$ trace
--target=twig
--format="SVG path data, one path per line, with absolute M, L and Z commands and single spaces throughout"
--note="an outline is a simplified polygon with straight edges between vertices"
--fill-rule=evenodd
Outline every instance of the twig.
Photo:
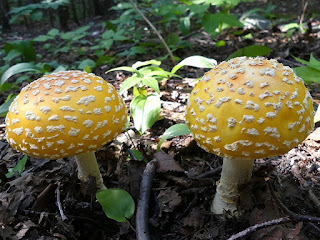
M 149 202 L 152 183 L 152 180 L 156 169 L 156 165 L 157 161 L 154 159 L 147 164 L 142 177 L 140 188 L 140 194 L 136 215 L 136 234 L 137 240 L 146 240 L 150 239 L 149 229 L 148 225 L 149 215 Z
M 288 215 L 284 217 L 277 219 L 272 220 L 257 224 L 246 229 L 238 233 L 231 236 L 228 240 L 233 240 L 237 239 L 242 238 L 249 234 L 257 231 L 260 229 L 271 226 L 287 223 L 291 222 L 294 223 L 301 222 L 316 223 L 320 224 L 320 218 L 304 215 L 300 215 L 293 212 L 286 207 L 277 197 L 268 179 L 267 178 L 266 183 L 269 191 L 273 199 L 282 211 Z M 312 224 L 317 230 L 319 228 Z
M 309 194 L 310 198 L 314 203 L 320 212 L 320 202 L 318 198 L 313 192 L 312 190 L 309 190 Z
M 280 224 L 291 222 L 291 221 L 290 217 L 284 217 L 282 218 L 276 219 L 262 223 L 254 225 L 254 226 L 249 227 L 246 229 L 238 233 L 231 236 L 228 240 L 233 240 L 237 239 L 242 238 L 251 233 L 258 231 L 258 230 L 263 228 Z
M 60 199 L 60 185 L 59 183 L 56 191 L 57 200 L 57 204 L 60 214 L 62 221 L 64 221 L 68 219 L 64 213 L 63 210 Z
M 148 24 L 156 34 L 164 46 L 168 53 L 174 65 L 176 64 L 175 62 L 174 57 L 170 49 L 163 38 L 159 32 L 154 26 L 145 16 L 138 8 L 137 5 L 132 1 L 134 0 L 129 0 L 132 5 L 134 8 Z
M 221 173 L 222 169 L 222 167 L 219 167 L 212 170 L 207 172 L 205 172 L 197 176 L 196 175 L 196 179 L 199 179 L 211 177 L 217 174 Z

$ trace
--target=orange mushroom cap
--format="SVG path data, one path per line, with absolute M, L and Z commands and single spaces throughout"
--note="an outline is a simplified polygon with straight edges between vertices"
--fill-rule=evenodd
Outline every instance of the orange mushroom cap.
M 311 95 L 305 86 L 302 79 L 297 76 L 290 67 L 284 66 L 273 59 L 269 60 L 261 57 L 252 58 L 240 57 L 221 63 L 204 75 L 191 92 L 186 111 L 186 119 L 190 129 L 196 141 L 203 149 L 223 157 L 251 159 L 261 158 L 283 154 L 303 141 L 312 130 L 314 125 L 313 117 L 314 113 Z
M 122 99 L 113 86 L 94 74 L 78 71 L 62 71 L 44 76 L 24 87 L 11 105 L 8 113 L 6 117 L 6 136 L 10 145 L 17 150 L 28 155 L 50 159 L 54 159 L 73 156 L 82 153 L 95 151 L 114 139 L 124 128 L 127 118 L 126 108 Z

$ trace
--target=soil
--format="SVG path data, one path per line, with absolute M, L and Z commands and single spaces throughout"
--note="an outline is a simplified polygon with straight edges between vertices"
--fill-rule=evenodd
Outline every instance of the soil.
M 149 206 L 149 223 L 151 239 L 226 239 L 253 225 L 287 216 L 286 208 L 299 216 L 320 217 L 320 124 L 316 124 L 314 132 L 301 144 L 284 155 L 266 159 L 256 159 L 252 180 L 244 187 L 251 190 L 253 200 L 239 199 L 243 212 L 240 217 L 233 217 L 227 214 L 224 218 L 210 213 L 210 206 L 220 175 L 222 159 L 199 148 L 190 134 L 168 140 L 162 146 L 162 154 L 156 154 L 157 143 L 166 129 L 176 123 L 183 123 L 186 102 L 194 84 L 194 80 L 204 74 L 205 70 L 188 67 L 178 73 L 184 78 L 172 78 L 161 86 L 162 109 L 160 118 L 142 137 L 132 128 L 121 134 L 111 143 L 105 146 L 96 153 L 106 188 L 122 188 L 131 194 L 136 204 L 139 198 L 140 183 L 146 164 L 153 159 L 166 162 L 158 166 L 152 181 L 152 187 Z M 119 223 L 106 217 L 87 184 L 80 183 L 77 177 L 76 166 L 73 158 L 67 159 L 50 160 L 28 157 L 25 171 L 20 175 L 16 174 L 11 178 L 6 178 L 7 169 L 14 167 L 23 156 L 11 148 L 4 137 L 4 118 L 0 118 L 0 238 L 8 239 L 136 239 L 135 229 L 136 225 L 134 217 L 123 223 Z M 219 62 L 225 59 L 237 49 L 254 44 L 266 45 L 273 50 L 267 56 L 292 67 L 300 66 L 292 56 L 308 60 L 312 52 L 315 58 L 320 59 L 320 37 L 319 18 L 310 19 L 312 30 L 306 34 L 296 32 L 289 39 L 280 30 L 281 24 L 267 30 L 247 29 L 246 34 L 251 33 L 253 37 L 247 41 L 235 34 L 230 29 L 223 32 L 215 39 L 211 39 L 205 32 L 198 32 L 187 40 L 193 43 L 193 49 L 179 49 L 174 54 L 182 59 L 192 55 L 200 55 L 215 59 Z M 320 222 L 300 221 L 291 221 L 285 224 L 279 224 L 247 234 L 243 239 L 302 239 L 317 240 L 320 235 Z M 288 1 L 272 1 L 276 6 L 276 14 L 292 14 L 300 18 L 302 12 L 301 2 L 292 3 Z M 101 66 L 94 71 L 115 85 L 118 89 L 122 81 L 127 77 L 127 73 L 116 73 L 105 75 L 106 66 Z M 135 58 L 124 58 L 108 68 L 125 65 L 129 66 L 136 61 L 153 59 L 166 54 L 164 50 Z M 267 1 L 258 1 L 258 3 L 242 3 L 234 10 L 239 12 L 255 7 L 267 8 Z M 307 85 L 314 100 L 315 108 L 320 104 L 320 86 L 316 84 Z M 132 160 L 130 150 L 134 148 L 138 149 L 143 153 L 144 161 Z M 41 31 L 30 32 L 20 29 L 19 38 L 26 39 L 37 36 Z M 306 13 L 320 12 L 320 5 L 310 0 Z M 57 57 L 59 62 L 73 62 L 72 56 L 65 55 Z M 161 66 L 168 71 L 173 67 L 168 59 Z M 220 40 L 226 41 L 226 47 L 216 47 L 215 43 Z M 0 93 L 0 103 L 4 102 L 9 93 Z M 58 207 L 58 203 L 62 205 L 63 212 L 66 217 L 64 221 Z M 4 36 L 4 42 L 14 38 L 14 34 Z M 130 94 L 124 98 L 128 105 L 132 98 Z M 277 206 L 277 199 L 286 207 Z

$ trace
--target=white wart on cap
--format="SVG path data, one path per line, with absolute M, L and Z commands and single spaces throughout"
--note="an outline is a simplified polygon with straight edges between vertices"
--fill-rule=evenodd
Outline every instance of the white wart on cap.
M 114 139 L 123 129 L 127 119 L 126 109 L 122 99 L 117 93 L 113 86 L 94 74 L 77 71 L 64 71 L 44 76 L 24 87 L 10 106 L 6 119 L 6 129 L 7 139 L 11 146 L 19 151 L 32 156 L 53 159 L 72 156 L 87 152 L 93 152 Z
M 190 96 L 186 111 L 186 119 L 190 129 L 199 145 L 206 150 L 223 157 L 253 159 L 283 154 L 303 141 L 312 130 L 314 125 L 313 119 L 314 113 L 311 95 L 304 85 L 303 80 L 296 75 L 290 67 L 284 66 L 275 60 L 270 60 L 260 57 L 255 58 L 239 57 L 220 64 L 204 75 L 194 88 Z

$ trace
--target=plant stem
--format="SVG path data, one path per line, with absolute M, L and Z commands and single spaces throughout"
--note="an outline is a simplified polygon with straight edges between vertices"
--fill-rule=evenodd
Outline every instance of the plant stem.
M 176 64 L 174 58 L 174 57 L 170 49 L 163 38 L 159 32 L 154 26 L 145 16 L 138 8 L 136 4 L 131 0 L 129 0 L 132 5 L 134 8 L 141 16 L 147 23 L 152 29 L 156 34 L 164 46 L 168 53 L 174 65 Z
M 77 163 L 78 169 L 78 177 L 81 181 L 86 182 L 88 182 L 89 178 L 89 176 L 95 177 L 96 181 L 96 185 L 98 189 L 106 189 L 106 187 L 104 186 L 102 177 L 99 168 L 94 152 L 86 152 L 88 153 L 83 153 L 76 156 L 75 158 Z
M 238 187 L 242 184 L 248 182 L 251 178 L 254 162 L 254 160 L 232 158 L 224 157 L 222 171 L 220 180 L 218 184 L 215 197 L 211 207 L 211 211 L 216 214 L 223 214 L 224 210 L 228 210 L 232 213 L 236 213 L 237 209 L 237 203 L 239 199 L 240 195 Z

